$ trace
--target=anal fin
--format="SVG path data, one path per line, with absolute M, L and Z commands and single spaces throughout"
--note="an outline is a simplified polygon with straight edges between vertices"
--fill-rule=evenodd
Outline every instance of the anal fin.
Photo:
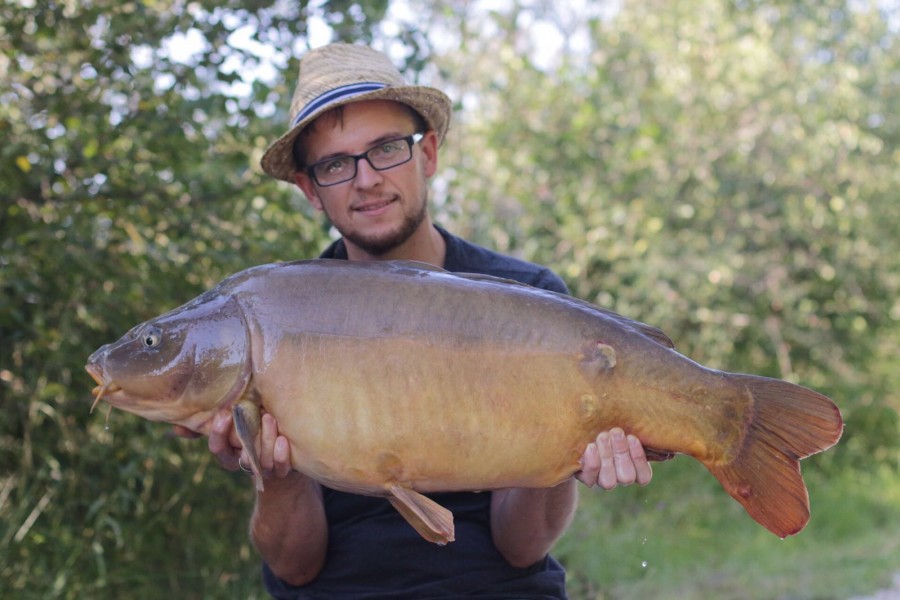
M 389 486 L 390 495 L 389 500 L 395 508 L 423 538 L 430 542 L 442 545 L 454 541 L 454 528 L 452 512 L 429 498 L 409 488 L 396 485 Z

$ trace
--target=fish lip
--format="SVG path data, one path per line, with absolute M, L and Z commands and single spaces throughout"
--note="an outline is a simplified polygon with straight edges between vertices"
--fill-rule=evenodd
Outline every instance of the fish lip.
M 92 413 L 101 400 L 105 400 L 112 405 L 109 401 L 108 396 L 123 389 L 111 379 L 106 376 L 101 366 L 93 362 L 89 362 L 85 368 L 98 385 L 92 389 L 92 393 L 94 400 L 89 411 Z
M 86 366 L 86 370 L 98 385 L 92 389 L 92 394 L 99 400 L 101 396 L 112 394 L 122 389 L 114 380 L 106 376 L 101 366 L 94 363 L 91 363 Z
M 102 367 L 93 363 L 89 363 L 85 368 L 86 370 L 91 376 L 98 385 L 98 386 L 102 386 L 107 383 Z

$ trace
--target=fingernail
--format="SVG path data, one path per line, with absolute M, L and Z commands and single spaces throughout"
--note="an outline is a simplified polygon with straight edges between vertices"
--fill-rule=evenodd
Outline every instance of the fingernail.
M 618 428 L 614 428 L 610 433 L 612 438 L 617 441 L 620 441 L 624 439 L 625 435 L 623 430 Z

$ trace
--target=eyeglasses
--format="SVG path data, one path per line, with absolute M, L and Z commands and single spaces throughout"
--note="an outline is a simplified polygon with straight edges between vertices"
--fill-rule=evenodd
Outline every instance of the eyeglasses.
M 353 179 L 356 175 L 359 160 L 365 159 L 375 171 L 383 171 L 404 164 L 412 159 L 412 146 L 422 140 L 424 136 L 422 133 L 415 133 L 409 136 L 387 140 L 380 143 L 361 154 L 353 155 L 344 155 L 326 159 L 308 166 L 306 170 L 310 177 L 321 187 L 333 186 Z

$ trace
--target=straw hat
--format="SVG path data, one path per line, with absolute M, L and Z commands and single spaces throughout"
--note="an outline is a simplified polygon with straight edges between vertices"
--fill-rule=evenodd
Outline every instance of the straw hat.
M 309 51 L 301 58 L 298 82 L 293 97 L 290 111 L 292 118 L 289 131 L 269 146 L 261 160 L 261 166 L 265 172 L 281 180 L 293 182 L 296 168 L 292 152 L 294 141 L 302 130 L 325 111 L 345 104 L 366 100 L 393 100 L 410 106 L 422 116 L 430 129 L 436 132 L 440 145 L 448 128 L 451 114 L 451 101 L 443 92 L 433 88 L 407 84 L 397 69 L 384 54 L 364 46 L 336 43 Z

